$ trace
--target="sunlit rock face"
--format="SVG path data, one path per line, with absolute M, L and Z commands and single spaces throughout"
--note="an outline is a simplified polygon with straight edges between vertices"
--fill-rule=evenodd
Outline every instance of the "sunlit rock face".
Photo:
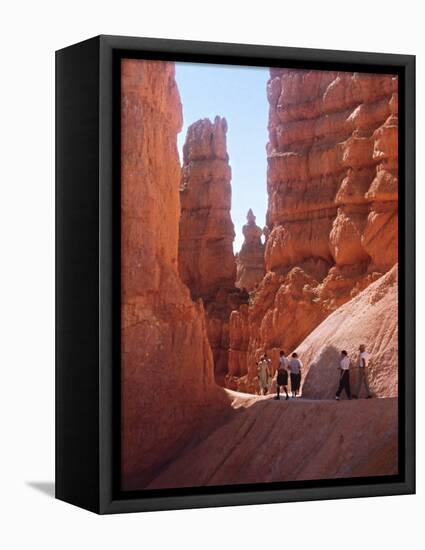
M 338 369 L 341 350 L 346 350 L 351 363 L 350 377 L 354 394 L 357 383 L 359 354 L 359 345 L 363 344 L 370 355 L 368 370 L 369 387 L 375 397 L 397 397 L 398 372 L 398 266 L 394 265 L 392 269 L 326 318 L 321 324 L 317 326 L 299 346 L 297 350 L 304 363 L 302 396 L 318 399 L 326 399 L 333 398 L 338 385 L 340 373 Z M 363 388 L 360 397 L 366 396 Z
M 237 268 L 236 287 L 249 291 L 253 290 L 263 278 L 265 273 L 264 256 L 264 245 L 261 239 L 263 231 L 260 227 L 256 225 L 256 217 L 250 208 L 247 214 L 247 223 L 243 226 L 242 231 L 244 236 L 244 240 L 241 249 L 236 258 Z
M 122 63 L 121 141 L 122 145 L 122 163 L 121 176 L 122 240 L 121 244 L 122 302 L 121 429 L 122 445 L 121 468 L 122 489 L 141 489 L 155 473 L 191 439 L 194 433 L 199 433 L 209 418 L 213 418 L 227 406 L 222 390 L 214 383 L 213 364 L 202 304 L 193 302 L 178 273 L 178 234 L 180 211 L 179 187 L 181 174 L 177 149 L 177 135 L 182 125 L 182 111 L 172 63 L 125 59 Z
M 269 201 L 267 224 L 271 232 L 266 248 L 266 268 L 271 270 L 293 265 L 307 260 L 318 259 L 339 267 L 356 265 L 369 272 L 376 268 L 387 271 L 397 259 L 397 229 L 393 222 L 397 217 L 397 134 L 397 78 L 389 75 L 289 70 L 272 70 L 268 86 L 270 110 L 268 156 L 268 183 Z M 379 242 L 388 246 L 375 246 Z
M 259 284 L 247 310 L 232 313 L 230 328 L 230 355 L 229 372 L 246 373 L 228 378 L 229 387 L 255 388 L 255 361 L 264 350 L 268 350 L 277 361 L 278 348 L 291 351 L 330 313 L 352 298 L 385 273 L 397 262 L 398 238 L 398 138 L 397 77 L 389 75 L 284 69 L 271 69 L 267 89 L 269 105 L 269 141 L 267 145 L 268 167 L 267 179 L 268 201 L 265 234 L 265 277 Z
M 228 329 L 230 313 L 242 303 L 240 291 L 235 287 L 236 277 L 236 264 L 233 252 L 234 228 L 230 213 L 231 203 L 231 172 L 226 142 L 227 124 L 225 119 L 217 116 L 213 123 L 208 119 L 202 119 L 189 126 L 183 150 L 183 162 L 181 188 L 180 192 L 181 208 L 178 263 L 180 276 L 189 289 L 193 300 L 201 298 L 205 307 L 208 335 L 213 354 L 215 376 L 218 383 L 223 383 L 228 367 L 228 356 L 229 342 Z

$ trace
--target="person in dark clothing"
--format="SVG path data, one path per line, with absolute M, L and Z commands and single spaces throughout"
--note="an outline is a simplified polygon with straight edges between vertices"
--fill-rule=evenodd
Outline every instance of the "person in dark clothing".
M 290 361 L 289 362 L 289 366 L 291 383 L 291 387 L 292 397 L 297 397 L 300 388 L 301 378 L 301 369 L 303 365 L 301 361 L 298 357 L 297 353 L 294 352 Z
M 339 366 L 340 372 L 340 376 L 339 385 L 336 394 L 335 399 L 339 400 L 341 392 L 344 390 L 348 399 L 351 399 L 350 380 L 350 374 L 349 370 L 350 366 L 350 360 L 346 351 L 342 349 L 341 353 L 341 357 Z
M 280 353 L 279 363 L 277 373 L 277 385 L 276 383 L 277 394 L 274 399 L 280 400 L 280 386 L 283 386 L 286 396 L 286 400 L 290 399 L 289 398 L 287 387 L 288 381 L 288 369 L 289 363 L 287 359 L 283 350 L 281 350 Z

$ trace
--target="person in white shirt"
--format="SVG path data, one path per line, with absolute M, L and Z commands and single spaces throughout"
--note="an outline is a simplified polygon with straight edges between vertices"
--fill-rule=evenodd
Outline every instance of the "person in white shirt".
M 350 360 L 346 350 L 341 350 L 341 356 L 339 365 L 340 373 L 340 378 L 339 385 L 338 389 L 336 393 L 335 399 L 339 400 L 341 392 L 344 390 L 348 399 L 351 400 L 350 379 L 350 371 L 349 373 L 350 365 Z
M 287 359 L 283 350 L 280 351 L 279 363 L 277 371 L 277 381 L 276 383 L 277 395 L 273 398 L 279 400 L 280 398 L 280 386 L 283 386 L 286 396 L 286 400 L 290 399 L 289 398 L 287 387 L 288 383 L 288 369 L 289 363 Z
M 301 378 L 301 370 L 303 365 L 296 352 L 294 352 L 289 362 L 289 367 L 291 383 L 291 387 L 292 397 L 297 397 L 300 388 Z
M 352 396 L 356 399 L 359 397 L 362 386 L 364 384 L 366 390 L 367 398 L 371 398 L 372 396 L 369 388 L 367 372 L 370 355 L 366 350 L 366 348 L 363 344 L 359 346 L 358 369 L 358 374 L 356 392 Z

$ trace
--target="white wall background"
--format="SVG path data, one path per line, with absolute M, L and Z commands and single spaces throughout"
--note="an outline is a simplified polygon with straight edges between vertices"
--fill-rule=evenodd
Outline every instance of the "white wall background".
M 172 38 L 417 54 L 417 156 L 418 206 L 424 205 L 424 149 L 425 59 L 424 20 L 419 0 L 294 1 L 290 2 L 264 0 L 260 2 L 217 0 L 210 2 L 177 0 L 137 1 L 126 0 L 18 1 L 2 3 L 0 22 L 1 59 L 0 110 L 1 161 L 0 238 L 1 261 L 0 278 L 0 509 L 0 546 L 5 549 L 26 548 L 60 549 L 91 548 L 180 548 L 184 549 L 255 548 L 274 545 L 307 548 L 399 548 L 416 540 L 415 549 L 423 544 L 424 468 L 424 392 L 418 391 L 418 496 L 412 496 L 200 510 L 99 517 L 55 500 L 29 484 L 52 482 L 54 475 L 54 62 L 54 50 L 101 33 Z M 418 281 L 425 273 L 421 239 L 425 237 L 424 215 L 418 210 Z M 418 286 L 418 341 L 423 337 L 424 286 Z M 419 354 L 417 382 L 420 391 L 424 386 L 424 376 Z

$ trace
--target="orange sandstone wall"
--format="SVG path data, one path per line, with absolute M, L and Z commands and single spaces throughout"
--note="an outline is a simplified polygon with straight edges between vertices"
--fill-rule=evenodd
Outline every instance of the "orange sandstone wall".
M 182 111 L 172 63 L 137 60 L 123 60 L 121 113 L 122 127 L 122 260 L 122 369 L 122 428 L 122 486 L 125 490 L 142 488 L 159 470 L 200 428 L 202 419 L 214 414 L 224 406 L 221 390 L 214 384 L 212 355 L 207 336 L 202 304 L 194 304 L 178 273 L 178 231 L 180 212 L 179 188 L 181 175 L 176 140 L 182 124 Z
M 248 311 L 234 312 L 230 320 L 229 387 L 255 389 L 255 361 L 265 348 L 277 359 L 278 347 L 290 352 L 327 316 L 389 270 L 397 262 L 398 178 L 398 157 L 397 78 L 391 75 L 381 75 L 284 69 L 271 69 L 267 90 L 269 105 L 269 129 L 267 186 L 269 199 L 267 216 L 265 262 L 267 273 L 257 290 Z M 237 379 L 245 373 L 245 380 Z
M 339 269 L 366 264 L 368 270 L 376 269 L 386 272 L 397 260 L 397 78 L 389 75 L 289 70 L 272 70 L 268 86 L 268 96 L 270 105 L 268 159 L 268 183 L 269 203 L 267 223 L 271 232 L 267 243 L 266 262 L 268 270 L 312 261 Z M 315 274 L 320 276 L 320 269 L 315 269 Z

